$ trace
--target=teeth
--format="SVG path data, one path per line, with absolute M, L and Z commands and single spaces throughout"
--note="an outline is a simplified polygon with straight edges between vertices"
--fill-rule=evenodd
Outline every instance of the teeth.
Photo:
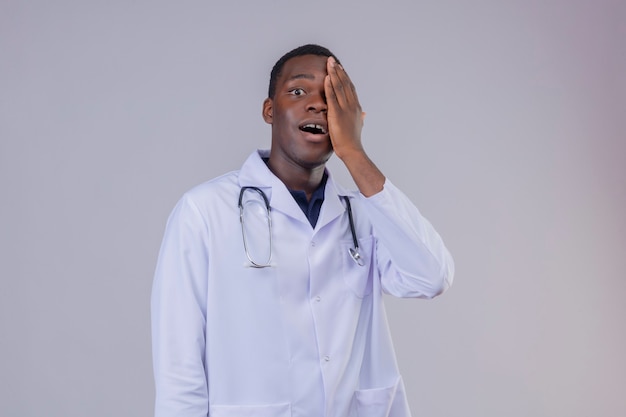
M 324 127 L 318 124 L 307 124 L 302 127 L 303 128 L 307 128 L 316 129 L 320 131 L 324 134 L 326 134 L 326 131 Z

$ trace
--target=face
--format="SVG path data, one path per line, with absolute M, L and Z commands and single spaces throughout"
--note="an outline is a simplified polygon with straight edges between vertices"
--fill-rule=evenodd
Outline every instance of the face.
M 274 98 L 266 99 L 263 106 L 263 116 L 265 121 L 272 125 L 272 148 L 270 154 L 270 164 L 275 167 L 280 166 L 310 170 L 324 165 L 332 154 L 332 147 L 328 133 L 327 110 L 324 88 L 324 80 L 327 74 L 326 67 L 327 57 L 312 55 L 305 55 L 292 58 L 286 62 L 277 81 Z

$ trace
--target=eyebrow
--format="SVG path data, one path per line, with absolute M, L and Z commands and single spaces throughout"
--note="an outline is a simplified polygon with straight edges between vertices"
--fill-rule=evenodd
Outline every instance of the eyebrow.
M 304 74 L 296 74 L 288 78 L 290 79 L 287 80 L 305 79 L 315 80 L 315 76 L 311 74 L 306 74 L 302 73 Z

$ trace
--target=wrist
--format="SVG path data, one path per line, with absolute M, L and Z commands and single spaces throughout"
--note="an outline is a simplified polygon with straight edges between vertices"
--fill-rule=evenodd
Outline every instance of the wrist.
M 361 160 L 368 159 L 362 146 L 355 144 L 351 146 L 333 146 L 334 154 L 345 163 L 349 163 L 349 161 L 362 159 Z

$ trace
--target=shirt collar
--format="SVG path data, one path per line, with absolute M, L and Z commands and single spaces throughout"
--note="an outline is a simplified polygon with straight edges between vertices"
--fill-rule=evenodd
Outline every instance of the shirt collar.
M 315 227 L 318 220 L 321 207 L 324 201 L 325 191 L 325 187 L 328 176 L 325 171 L 323 177 L 318 186 L 312 194 L 310 200 L 307 200 L 306 193 L 300 190 L 289 190 L 289 191 L 313 227 Z
M 252 153 L 244 163 L 239 173 L 239 183 L 240 187 L 247 186 L 252 186 L 260 188 L 266 195 L 269 199 L 272 210 L 278 210 L 291 217 L 306 223 L 310 223 L 283 182 L 270 171 L 262 159 L 269 157 L 269 150 L 257 150 Z M 337 184 L 334 181 L 331 173 L 326 168 L 325 173 L 327 179 L 326 184 L 322 192 L 324 193 L 324 203 L 317 224 L 316 228 L 320 228 L 342 214 L 346 210 L 340 199 L 339 195 L 346 195 L 346 192 Z

